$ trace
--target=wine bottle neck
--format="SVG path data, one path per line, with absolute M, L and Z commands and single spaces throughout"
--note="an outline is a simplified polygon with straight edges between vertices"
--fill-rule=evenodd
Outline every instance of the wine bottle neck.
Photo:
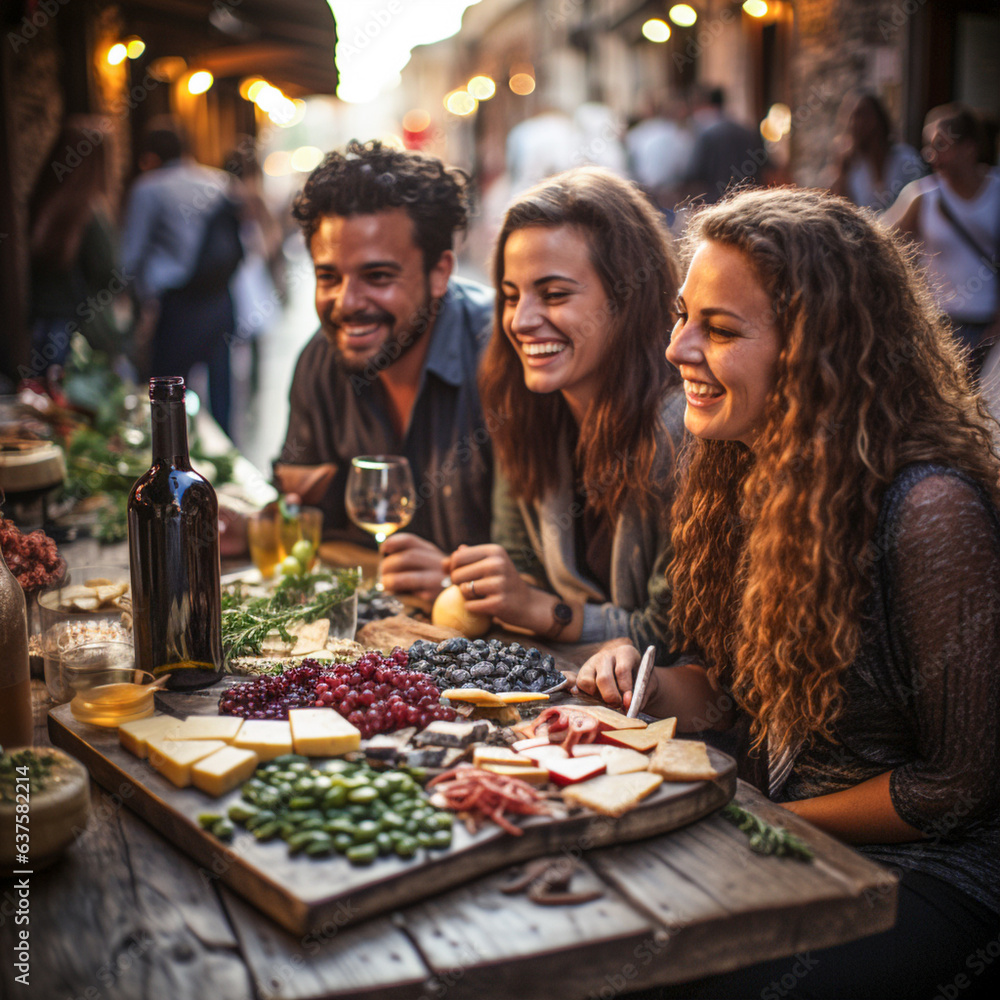
M 183 401 L 164 401 L 154 400 L 151 404 L 152 430 L 152 454 L 153 462 L 166 462 L 178 468 L 189 468 L 190 464 L 188 448 L 186 410 Z

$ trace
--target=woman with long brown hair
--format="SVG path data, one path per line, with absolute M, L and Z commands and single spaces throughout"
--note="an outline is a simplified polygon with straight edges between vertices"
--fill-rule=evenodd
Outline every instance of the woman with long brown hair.
M 555 176 L 523 195 L 508 209 L 494 249 L 494 279 L 498 294 L 493 335 L 481 365 L 480 391 L 498 465 L 491 544 L 458 548 L 446 567 L 472 610 L 561 641 L 600 641 L 621 635 L 666 647 L 669 594 L 663 574 L 670 557 L 668 509 L 672 488 L 675 450 L 682 436 L 683 403 L 677 380 L 659 361 L 669 338 L 669 307 L 677 288 L 677 271 L 669 236 L 660 218 L 635 186 L 600 168 L 578 168 Z
M 959 349 L 899 240 L 845 201 L 812 191 L 772 190 L 738 195 L 696 217 L 689 239 L 693 257 L 676 305 L 677 320 L 666 356 L 684 379 L 687 427 L 694 436 L 673 508 L 672 621 L 679 642 L 696 661 L 679 668 L 659 668 L 645 710 L 677 717 L 682 732 L 731 721 L 733 704 L 749 717 L 752 740 L 767 770 L 762 782 L 773 799 L 900 873 L 899 918 L 894 931 L 826 952 L 801 989 L 809 996 L 928 996 L 937 976 L 955 977 L 974 945 L 996 936 L 1000 896 L 1000 461 L 991 446 L 990 419 L 973 389 Z M 585 663 L 577 684 L 613 703 L 630 703 L 637 652 L 620 645 Z M 706 984 L 705 996 L 746 995 L 789 970 L 775 963 Z

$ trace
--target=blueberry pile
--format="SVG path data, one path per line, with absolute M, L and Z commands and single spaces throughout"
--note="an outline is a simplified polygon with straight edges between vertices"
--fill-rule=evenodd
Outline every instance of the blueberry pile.
M 522 691 L 542 692 L 562 683 L 565 678 L 557 668 L 551 655 L 543 655 L 537 648 L 526 648 L 517 642 L 507 645 L 496 639 L 487 640 L 458 637 L 436 643 L 426 640 L 418 640 L 409 649 L 409 669 L 428 673 L 440 688 L 477 688 L 493 692 Z
M 370 622 L 403 613 L 405 609 L 401 602 L 389 595 L 380 594 L 373 589 L 358 591 L 357 625 L 358 629 Z

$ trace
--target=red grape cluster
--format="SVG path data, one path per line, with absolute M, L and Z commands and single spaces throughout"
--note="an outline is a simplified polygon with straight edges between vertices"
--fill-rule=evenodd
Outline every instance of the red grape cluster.
M 440 704 L 440 690 L 426 674 L 405 669 L 408 661 L 407 653 L 398 647 L 387 657 L 375 651 L 367 652 L 352 665 L 338 664 L 325 668 L 311 658 L 277 676 L 262 676 L 227 689 L 219 699 L 219 713 L 257 719 L 287 719 L 289 709 L 303 707 L 332 707 L 358 729 L 364 738 L 410 726 L 426 727 L 433 720 L 454 720 L 456 715 L 453 709 Z
M 65 564 L 60 561 L 55 542 L 40 529 L 24 535 L 12 521 L 0 516 L 0 545 L 8 568 L 25 590 L 37 590 L 54 582 L 63 572 Z

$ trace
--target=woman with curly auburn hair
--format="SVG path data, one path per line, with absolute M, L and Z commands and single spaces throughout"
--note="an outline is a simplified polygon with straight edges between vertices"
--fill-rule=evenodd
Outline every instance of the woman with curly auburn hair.
M 899 241 L 844 200 L 813 191 L 773 190 L 739 194 L 697 216 L 688 238 L 694 254 L 677 303 L 677 320 L 666 356 L 684 378 L 687 429 L 694 435 L 673 509 L 672 627 L 694 663 L 657 669 L 645 710 L 677 717 L 682 732 L 733 721 L 733 704 L 748 717 L 754 746 L 766 764 L 765 791 L 788 808 L 900 873 L 898 922 L 893 931 L 827 951 L 802 988 L 810 996 L 926 996 L 941 975 L 951 982 L 976 944 L 996 937 L 1000 896 L 1000 460 L 992 449 L 989 417 L 973 389 L 959 349 Z M 622 645 L 598 654 L 581 669 L 578 686 L 628 706 L 638 652 Z M 744 995 L 789 970 L 778 961 L 710 981 L 703 995 Z
M 683 402 L 677 378 L 661 364 L 670 331 L 669 310 L 677 289 L 677 267 L 666 226 L 635 186 L 600 168 L 577 168 L 546 180 L 510 205 L 495 245 L 494 276 L 498 294 L 493 335 L 480 368 L 480 397 L 492 424 L 499 483 L 494 491 L 492 545 L 459 548 L 450 558 L 450 579 L 461 587 L 471 610 L 561 641 L 602 641 L 619 635 L 669 648 L 669 593 L 664 574 L 670 559 L 668 511 L 674 472 L 674 455 L 683 435 Z

